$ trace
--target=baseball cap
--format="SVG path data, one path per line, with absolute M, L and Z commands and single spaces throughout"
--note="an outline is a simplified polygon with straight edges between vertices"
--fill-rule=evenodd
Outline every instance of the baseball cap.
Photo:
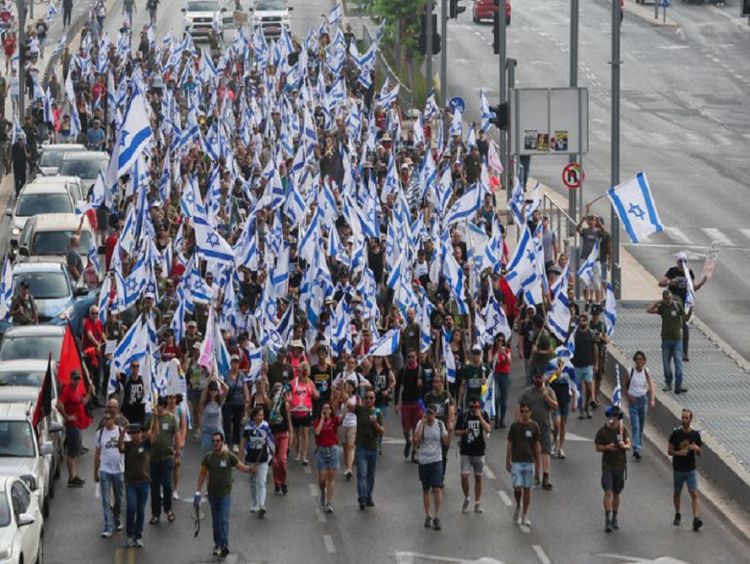
M 480 345 L 476 344 L 472 346 L 472 352 L 477 352 L 481 353 L 482 352 L 482 348 Z

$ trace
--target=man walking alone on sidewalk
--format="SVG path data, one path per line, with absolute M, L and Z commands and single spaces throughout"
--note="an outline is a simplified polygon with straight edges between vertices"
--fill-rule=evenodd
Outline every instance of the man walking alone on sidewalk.
M 691 499 L 693 516 L 693 531 L 698 531 L 703 524 L 699 516 L 698 480 L 696 468 L 696 455 L 701 456 L 702 442 L 700 432 L 691 428 L 693 413 L 688 409 L 683 409 L 681 415 L 681 427 L 676 427 L 669 438 L 668 455 L 672 456 L 674 493 L 673 498 L 675 510 L 674 526 L 679 526 L 681 522 L 680 505 L 680 498 L 683 487 L 686 482 Z

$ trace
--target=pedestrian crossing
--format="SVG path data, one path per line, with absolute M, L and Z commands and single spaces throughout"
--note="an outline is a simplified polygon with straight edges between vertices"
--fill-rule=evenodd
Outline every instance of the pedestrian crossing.
M 723 248 L 736 249 L 750 249 L 750 228 L 718 228 L 714 227 L 684 228 L 665 226 L 661 240 L 654 238 L 651 242 L 657 244 L 663 243 L 690 248 L 707 248 L 713 245 Z

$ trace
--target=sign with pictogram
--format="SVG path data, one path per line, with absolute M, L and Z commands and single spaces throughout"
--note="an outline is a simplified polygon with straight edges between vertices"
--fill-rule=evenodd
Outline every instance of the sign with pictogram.
M 571 190 L 579 188 L 585 178 L 585 173 L 582 172 L 580 163 L 570 163 L 563 168 L 562 180 L 566 187 Z

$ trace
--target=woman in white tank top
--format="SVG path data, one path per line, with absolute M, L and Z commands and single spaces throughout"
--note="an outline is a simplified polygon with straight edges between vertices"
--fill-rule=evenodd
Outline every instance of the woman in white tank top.
M 642 454 L 642 442 L 646 416 L 649 405 L 652 409 L 655 405 L 655 400 L 653 383 L 650 373 L 646 367 L 646 354 L 637 350 L 633 357 L 634 365 L 630 370 L 626 378 L 624 389 L 627 395 L 632 429 L 634 458 L 640 461 Z

